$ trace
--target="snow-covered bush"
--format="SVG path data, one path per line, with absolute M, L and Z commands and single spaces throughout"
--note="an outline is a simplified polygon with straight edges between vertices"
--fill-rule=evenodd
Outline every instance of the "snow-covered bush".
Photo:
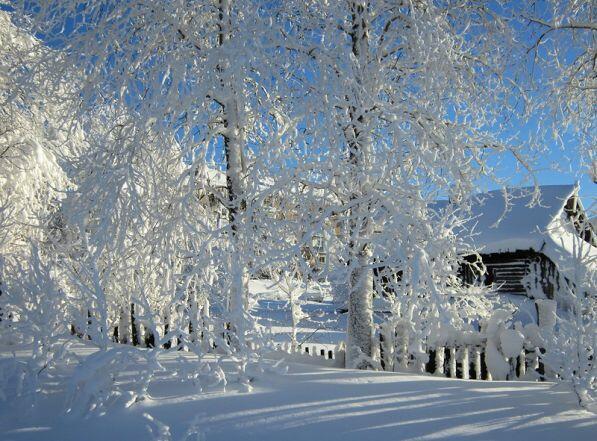
M 7 395 L 25 395 L 30 403 L 35 401 L 40 377 L 47 374 L 56 362 L 68 357 L 68 344 L 60 339 L 68 334 L 68 319 L 72 311 L 71 300 L 55 266 L 56 258 L 47 247 L 50 236 L 50 225 L 69 182 L 59 160 L 60 155 L 66 155 L 77 135 L 69 136 L 61 120 L 61 108 L 45 101 L 45 97 L 40 90 L 30 89 L 20 81 L 22 74 L 38 64 L 51 50 L 12 24 L 8 12 L 0 11 L 0 341 L 4 344 L 19 344 L 31 347 L 32 355 L 25 363 L 2 363 L 0 389 L 12 391 Z M 37 85 L 38 77 L 34 76 L 30 81 Z
M 595 362 L 597 343 L 597 333 L 594 326 L 597 321 L 597 248 L 578 233 L 586 230 L 589 220 L 581 219 L 563 220 L 554 226 L 555 233 L 559 235 L 562 249 L 570 251 L 570 255 L 564 256 L 557 262 L 561 272 L 566 277 L 566 282 L 559 285 L 560 289 L 556 294 L 557 303 L 552 301 L 552 308 L 543 314 L 548 320 L 544 320 L 548 326 L 545 331 L 546 353 L 543 358 L 545 363 L 560 379 L 572 382 L 582 404 L 593 409 L 597 409 L 597 366 Z M 590 214 L 595 208 L 587 210 Z

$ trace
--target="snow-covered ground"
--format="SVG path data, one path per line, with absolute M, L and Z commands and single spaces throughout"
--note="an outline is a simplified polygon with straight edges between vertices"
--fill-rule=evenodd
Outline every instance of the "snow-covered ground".
M 64 414 L 65 381 L 70 374 L 68 366 L 56 371 L 51 379 L 44 380 L 37 407 L 30 409 L 24 408 L 18 400 L 9 400 L 0 406 L 0 439 L 4 441 L 58 441 L 81 440 L 89 441 L 186 440 L 310 440 L 427 440 L 450 439 L 517 440 L 597 440 L 597 419 L 595 415 L 579 408 L 575 394 L 565 384 L 513 382 L 467 381 L 406 374 L 345 370 L 298 363 L 288 363 L 288 374 L 269 372 L 255 379 L 253 392 L 243 393 L 232 383 L 227 388 L 199 393 L 189 384 L 175 378 L 161 377 L 150 386 L 151 399 L 138 403 L 127 409 L 115 405 L 104 416 L 94 415 L 84 418 Z M 191 356 L 179 352 L 166 355 L 163 363 L 169 366 Z M 2 358 L 11 357 L 10 348 L 3 347 L 0 351 Z M 79 354 L 90 353 L 89 349 L 78 343 L 76 349 Z M 156 433 L 162 432 L 162 437 L 151 438 L 148 426 Z M 121 381 L 135 381 L 131 373 Z M 152 423 L 143 414 L 151 414 Z M 25 355 L 21 350 L 16 357 Z
M 328 287 L 325 286 L 321 289 L 309 288 L 301 298 L 301 307 L 307 317 L 300 322 L 297 331 L 297 338 L 298 342 L 322 343 L 327 344 L 337 344 L 345 339 L 346 321 L 346 314 L 337 311 L 341 305 L 334 303 L 331 298 Z M 273 334 L 272 340 L 276 342 L 290 342 L 291 324 L 291 313 L 287 297 L 276 287 L 271 280 L 250 280 L 250 291 L 258 300 L 252 311 L 253 316 L 257 318 L 258 323 Z
M 243 392 L 230 368 L 227 372 L 228 386 L 199 391 L 191 381 L 158 372 L 149 389 L 150 398 L 127 408 L 123 406 L 125 397 L 100 415 L 98 411 L 86 417 L 65 413 L 73 366 L 61 366 L 44 377 L 36 407 L 31 408 L 26 400 L 10 398 L 0 403 L 0 441 L 137 440 L 165 441 L 228 440 L 427 440 L 448 439 L 519 440 L 597 440 L 597 416 L 579 407 L 577 397 L 568 385 L 548 383 L 469 381 L 409 374 L 347 370 L 331 368 L 336 361 L 278 352 L 265 361 L 265 372 L 255 374 L 252 393 Z M 346 316 L 330 298 L 329 291 L 308 290 L 300 302 L 308 317 L 301 321 L 297 337 L 303 348 L 331 349 L 345 337 Z M 290 310 L 283 294 L 268 280 L 251 280 L 251 291 L 258 300 L 251 312 L 276 343 L 289 342 L 291 329 Z M 176 367 L 197 362 L 191 354 L 180 352 L 168 352 L 160 356 L 160 361 L 169 372 L 182 372 Z M 118 380 L 122 390 L 132 389 L 136 379 L 134 369 L 119 373 Z M 95 350 L 77 341 L 73 351 L 84 359 Z M 11 363 L 14 347 L 0 347 L 0 363 Z M 17 360 L 27 356 L 27 350 L 21 348 L 15 352 Z
M 337 311 L 338 305 L 326 300 L 325 302 L 305 302 L 301 309 L 309 316 L 300 322 L 297 331 L 297 338 L 299 342 L 305 341 L 321 343 L 331 343 L 336 344 L 345 339 L 346 315 Z M 259 324 L 273 333 L 272 341 L 281 342 L 290 340 L 291 324 L 290 310 L 286 302 L 281 300 L 269 300 L 263 299 L 258 302 L 257 306 L 253 309 L 252 314 L 256 317 Z

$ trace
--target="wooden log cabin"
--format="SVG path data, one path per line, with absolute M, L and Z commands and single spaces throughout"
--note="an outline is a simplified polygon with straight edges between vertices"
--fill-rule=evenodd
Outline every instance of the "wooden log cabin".
M 580 238 L 584 243 L 587 256 L 597 256 L 597 241 L 592 225 L 588 220 L 578 193 L 578 185 L 548 185 L 539 187 L 541 197 L 535 202 L 532 188 L 521 188 L 504 191 L 500 190 L 476 195 L 472 201 L 470 219 L 464 227 L 462 233 L 467 236 L 466 242 L 470 249 L 478 250 L 478 254 L 464 255 L 465 262 L 460 269 L 459 274 L 464 284 L 482 283 L 493 286 L 498 293 L 524 296 L 533 298 L 540 297 L 557 300 L 557 294 L 564 283 L 569 283 L 566 273 L 574 266 L 575 240 L 577 246 Z M 482 263 L 480 272 L 477 264 L 480 258 Z M 595 265 L 595 260 L 585 264 Z

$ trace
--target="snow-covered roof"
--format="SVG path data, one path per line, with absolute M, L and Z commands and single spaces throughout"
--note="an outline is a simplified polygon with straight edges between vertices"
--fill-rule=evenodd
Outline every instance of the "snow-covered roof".
M 461 231 L 466 246 L 484 253 L 510 252 L 520 250 L 531 250 L 540 251 L 555 261 L 561 260 L 572 253 L 573 243 L 577 238 L 577 234 L 564 209 L 568 200 L 578 192 L 578 185 L 545 185 L 539 187 L 540 193 L 539 200 L 535 200 L 534 187 L 527 187 L 492 191 L 475 195 L 470 199 L 470 219 L 466 222 Z M 448 205 L 448 201 L 439 201 L 434 204 L 434 209 L 443 209 Z M 597 253 L 597 248 L 588 246 L 590 255 Z
M 540 198 L 534 202 L 534 188 L 527 187 L 522 188 L 492 191 L 474 196 L 471 201 L 471 218 L 466 227 L 468 231 L 473 234 L 472 241 L 476 247 L 482 247 L 485 252 L 494 252 L 533 248 L 539 251 L 545 240 L 545 233 L 550 229 L 551 225 L 561 214 L 567 201 L 576 192 L 576 185 L 548 185 L 540 187 Z

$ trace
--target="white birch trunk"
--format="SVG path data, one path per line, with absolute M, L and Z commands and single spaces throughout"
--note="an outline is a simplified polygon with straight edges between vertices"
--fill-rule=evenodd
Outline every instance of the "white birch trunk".
M 372 356 L 372 331 L 373 327 L 372 312 L 372 274 L 367 267 L 369 255 L 366 250 L 362 250 L 357 256 L 351 256 L 356 259 L 356 263 L 350 274 L 350 289 L 348 307 L 347 342 L 347 366 L 353 368 L 366 368 L 371 364 L 365 359 Z
M 241 244 L 243 224 L 243 213 L 246 208 L 245 191 L 243 179 L 245 171 L 243 152 L 245 141 L 244 130 L 240 118 L 242 106 L 235 86 L 235 82 L 243 79 L 234 79 L 230 72 L 230 60 L 226 60 L 224 66 L 218 66 L 221 77 L 222 95 L 218 100 L 222 108 L 222 117 L 224 129 L 224 151 L 226 159 L 226 171 L 228 198 L 228 218 L 230 226 L 232 257 L 229 268 L 231 280 L 229 298 L 229 311 L 232 322 L 230 326 L 242 346 L 244 333 L 244 314 L 248 307 L 248 284 L 249 280 L 246 263 L 242 253 Z M 230 14 L 231 4 L 230 0 L 219 0 L 219 45 L 223 46 L 231 37 L 231 19 Z
M 349 97 L 349 126 L 346 131 L 349 150 L 349 165 L 354 189 L 350 199 L 353 204 L 350 211 L 349 224 L 349 285 L 346 363 L 347 367 L 363 369 L 372 368 L 372 347 L 373 325 L 372 309 L 373 275 L 370 268 L 371 260 L 371 247 L 369 240 L 373 228 L 369 221 L 368 204 L 366 200 L 368 187 L 367 158 L 371 150 L 371 138 L 367 131 L 365 116 L 366 109 L 356 105 L 366 101 L 355 95 L 362 89 L 360 87 L 356 93 Z M 364 68 L 367 64 L 368 56 L 368 40 L 367 7 L 361 3 L 352 2 L 350 6 L 352 14 L 353 27 L 351 33 L 353 54 L 358 63 L 356 83 L 360 85 L 364 84 Z

